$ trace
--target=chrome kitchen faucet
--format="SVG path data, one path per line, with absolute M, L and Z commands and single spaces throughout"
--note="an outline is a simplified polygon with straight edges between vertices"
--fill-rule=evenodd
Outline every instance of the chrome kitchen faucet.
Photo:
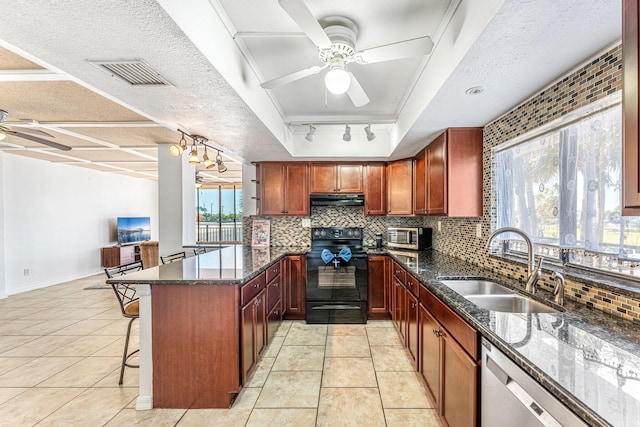
M 527 245 L 527 282 L 525 287 L 525 291 L 534 294 L 536 290 L 536 285 L 541 273 L 541 269 L 543 258 L 539 258 L 538 266 L 534 268 L 534 251 L 533 244 L 529 236 L 523 231 L 517 228 L 511 227 L 505 227 L 495 230 L 489 237 L 485 247 L 488 251 L 492 240 L 497 236 L 503 233 L 511 232 L 520 235 Z

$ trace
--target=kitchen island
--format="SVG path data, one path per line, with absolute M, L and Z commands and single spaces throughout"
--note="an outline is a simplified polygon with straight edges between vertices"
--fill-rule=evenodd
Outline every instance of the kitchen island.
M 121 283 L 135 284 L 140 300 L 140 367 L 139 396 L 135 407 L 140 410 L 155 408 L 226 408 L 231 406 L 240 390 L 252 359 L 250 346 L 254 340 L 264 343 L 267 339 L 262 332 L 252 331 L 251 324 L 245 322 L 247 308 L 262 313 L 263 323 L 268 313 L 266 306 L 273 301 L 274 311 L 281 319 L 280 299 L 269 297 L 267 285 L 273 283 L 280 295 L 279 262 L 284 256 L 304 253 L 304 248 L 276 248 L 256 249 L 239 245 L 234 245 L 179 261 L 108 280 L 108 284 Z M 249 358 L 245 357 L 245 351 L 249 351 Z

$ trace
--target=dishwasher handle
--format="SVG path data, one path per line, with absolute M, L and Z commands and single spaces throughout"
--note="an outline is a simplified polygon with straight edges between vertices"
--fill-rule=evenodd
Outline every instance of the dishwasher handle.
M 537 402 L 533 398 L 525 389 L 512 378 L 487 354 L 485 364 L 487 369 L 505 386 L 528 411 L 536 417 L 543 426 L 548 427 L 562 427 L 562 424 L 560 423 L 552 416 Z

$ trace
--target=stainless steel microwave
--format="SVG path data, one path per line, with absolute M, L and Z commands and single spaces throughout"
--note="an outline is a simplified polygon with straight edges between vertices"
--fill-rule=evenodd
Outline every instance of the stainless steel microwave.
M 405 227 L 389 227 L 387 230 L 387 247 L 415 250 L 419 250 L 430 249 L 432 245 L 432 228 L 415 227 L 411 228 Z

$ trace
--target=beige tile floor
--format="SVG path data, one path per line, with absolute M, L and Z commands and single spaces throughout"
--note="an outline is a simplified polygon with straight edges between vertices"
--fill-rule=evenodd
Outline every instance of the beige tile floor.
M 83 290 L 87 286 L 104 282 L 104 277 L 99 275 L 17 295 L 0 300 L 0 426 L 132 426 L 296 426 L 441 426 L 433 406 L 411 364 L 391 323 L 387 321 L 371 321 L 366 325 L 307 325 L 303 322 L 283 322 L 232 409 L 187 410 L 175 409 L 134 410 L 137 393 L 137 369 L 126 369 L 123 386 L 118 386 L 119 366 L 127 320 L 122 318 L 112 290 Z M 135 329 L 132 346 L 138 343 Z

